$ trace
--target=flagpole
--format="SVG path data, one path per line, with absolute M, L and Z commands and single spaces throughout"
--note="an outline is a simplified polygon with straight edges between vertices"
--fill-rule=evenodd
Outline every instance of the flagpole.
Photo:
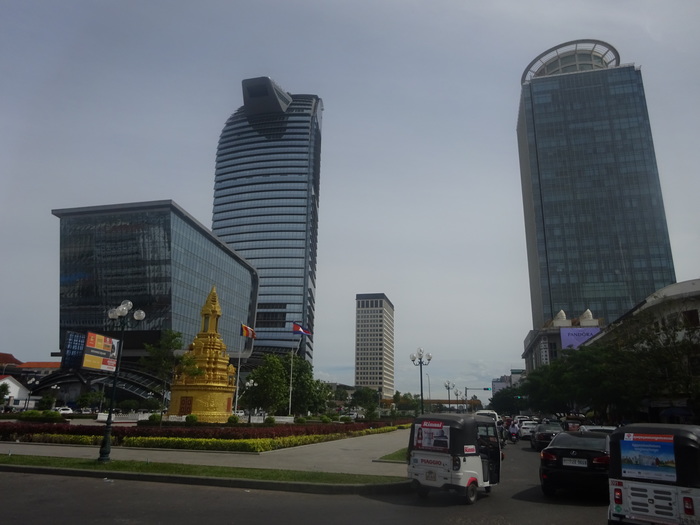
M 303 335 L 302 334 L 297 344 L 296 350 L 290 348 L 290 374 L 289 397 L 289 408 L 288 415 L 291 416 L 292 414 L 292 386 L 293 364 L 293 360 L 294 354 L 298 352 Z
M 245 345 L 246 337 L 242 337 L 242 348 L 239 349 L 238 356 L 236 374 L 236 388 L 234 408 L 234 414 L 236 414 L 238 410 L 239 389 L 240 381 L 240 370 L 241 356 Z

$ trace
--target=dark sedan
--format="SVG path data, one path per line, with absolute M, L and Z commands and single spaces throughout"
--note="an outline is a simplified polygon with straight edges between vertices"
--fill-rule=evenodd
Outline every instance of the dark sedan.
M 553 422 L 551 423 L 546 423 L 540 424 L 532 430 L 530 440 L 530 447 L 538 451 L 540 451 L 548 445 L 554 436 L 563 431 L 561 424 Z
M 561 432 L 554 437 L 551 442 L 540 454 L 541 459 L 539 473 L 542 492 L 549 497 L 554 496 L 558 489 L 583 489 L 595 491 L 602 495 L 607 493 L 608 487 L 608 477 L 609 455 L 606 444 L 609 435 L 599 432 Z

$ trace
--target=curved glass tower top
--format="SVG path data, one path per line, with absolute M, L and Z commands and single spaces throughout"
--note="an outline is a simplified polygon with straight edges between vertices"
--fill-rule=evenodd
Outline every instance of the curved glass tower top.
M 257 336 L 250 366 L 255 366 L 265 353 L 288 353 L 292 349 L 311 362 L 313 353 L 312 336 L 293 334 L 292 323 L 299 323 L 313 333 L 314 323 L 320 168 L 322 99 L 315 95 L 291 95 L 267 77 L 260 77 L 242 81 L 244 103 L 227 121 L 220 137 L 217 151 L 212 231 L 258 270 L 260 282 L 255 329 Z
M 534 77 L 539 77 L 597 69 L 604 69 L 620 65 L 620 57 L 618 52 L 615 48 L 603 41 L 586 39 L 567 42 L 551 48 L 541 54 L 528 65 L 523 74 L 521 80 L 522 84 Z

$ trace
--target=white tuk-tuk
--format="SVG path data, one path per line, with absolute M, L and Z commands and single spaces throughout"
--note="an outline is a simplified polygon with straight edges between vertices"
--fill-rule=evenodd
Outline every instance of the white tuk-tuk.
M 608 524 L 700 524 L 700 427 L 692 425 L 637 423 L 620 427 L 610 434 L 610 458 L 609 479 L 610 499 L 608 513 Z
M 496 423 L 491 417 L 462 414 L 428 414 L 415 419 L 411 429 L 408 450 L 408 477 L 412 480 L 412 485 L 419 495 L 426 496 L 431 489 L 454 490 L 463 495 L 467 504 L 475 503 L 479 489 L 490 492 L 491 487 L 499 482 L 502 455 Z

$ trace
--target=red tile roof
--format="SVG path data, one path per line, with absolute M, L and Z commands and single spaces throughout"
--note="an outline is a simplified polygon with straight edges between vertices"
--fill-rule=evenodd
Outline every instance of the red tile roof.
M 18 366 L 17 368 L 47 368 L 56 369 L 60 368 L 60 362 L 27 362 Z
M 0 364 L 8 364 L 6 363 L 19 365 L 23 363 L 22 362 L 15 358 L 12 354 L 6 353 L 0 353 Z

